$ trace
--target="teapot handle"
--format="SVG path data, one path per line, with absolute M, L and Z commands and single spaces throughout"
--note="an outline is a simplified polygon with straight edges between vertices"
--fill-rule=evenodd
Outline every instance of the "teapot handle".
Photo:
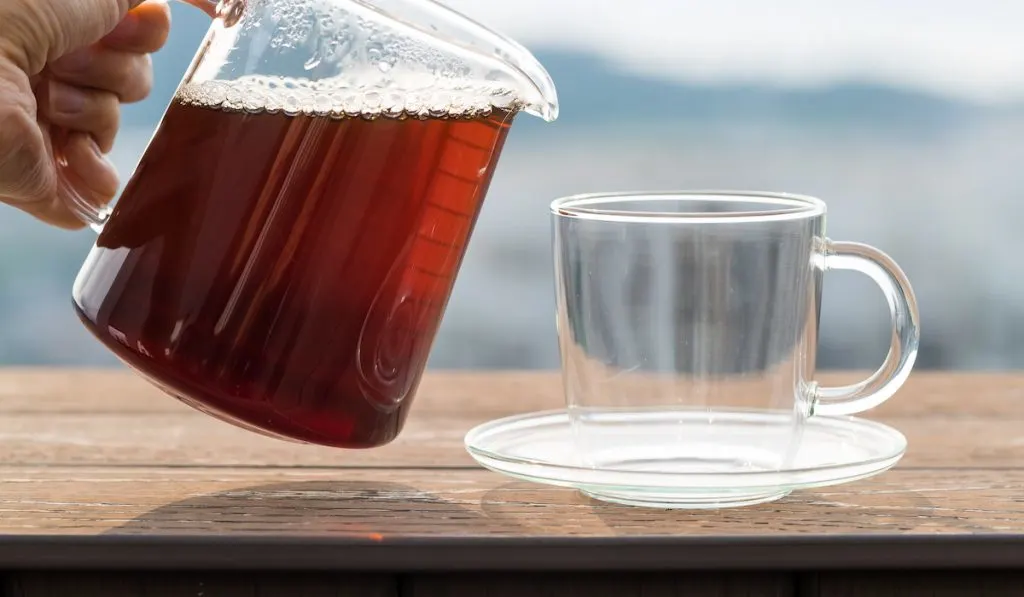
M 218 8 L 220 3 L 216 0 L 179 0 L 182 2 L 193 6 L 200 9 L 212 18 L 216 18 L 218 15 Z
M 62 139 L 67 132 L 56 130 L 52 133 L 54 137 L 54 160 L 58 170 L 58 179 L 59 193 L 72 213 L 96 232 L 101 232 L 113 209 L 112 205 L 97 206 L 82 196 L 75 188 L 64 171 L 67 167 L 67 160 L 58 148 L 63 146 Z M 212 18 L 217 18 L 220 3 L 215 0 L 178 0 L 198 8 Z

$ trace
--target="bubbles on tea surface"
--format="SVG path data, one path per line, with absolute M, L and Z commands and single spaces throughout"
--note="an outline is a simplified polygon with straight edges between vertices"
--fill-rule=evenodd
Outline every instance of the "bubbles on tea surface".
M 356 117 L 371 119 L 379 117 L 398 118 L 470 118 L 488 116 L 495 108 L 515 113 L 522 107 L 514 91 L 497 83 L 450 81 L 445 84 L 431 77 L 413 77 L 402 81 L 401 87 L 385 91 L 374 85 L 360 85 L 357 77 L 353 79 L 340 77 L 316 81 L 279 77 L 249 76 L 232 81 L 206 81 L 185 83 L 175 98 L 183 104 L 234 111 L 257 113 L 281 113 L 292 115 L 328 116 L 333 118 Z
M 439 74 L 467 74 L 471 70 L 465 61 L 469 54 L 461 57 L 436 50 L 437 39 L 411 31 L 407 26 L 398 25 L 383 13 L 365 5 L 334 0 L 250 0 L 245 5 L 245 17 L 241 22 L 241 34 L 251 36 L 280 53 L 292 52 L 304 55 L 302 62 L 330 63 L 340 71 L 361 65 L 372 66 L 387 74 L 397 65 Z M 437 31 L 436 24 L 431 29 Z
M 407 118 L 471 117 L 486 114 L 495 108 L 513 111 L 527 108 L 517 90 L 521 82 L 519 75 L 505 70 L 495 48 L 476 47 L 472 32 L 445 25 L 443 16 L 409 2 L 409 13 L 401 0 L 381 0 L 375 3 L 343 2 L 336 0 L 249 0 L 239 3 L 246 11 L 230 35 L 232 47 L 250 54 L 245 57 L 207 55 L 194 76 L 204 81 L 187 83 L 179 92 L 181 102 L 230 110 L 302 113 L 318 115 Z M 253 76 L 251 70 L 292 76 Z M 394 13 L 409 20 L 401 23 L 387 15 Z
M 323 59 L 319 51 L 317 51 L 308 59 L 304 65 L 305 70 L 312 70 L 316 68 L 321 63 Z

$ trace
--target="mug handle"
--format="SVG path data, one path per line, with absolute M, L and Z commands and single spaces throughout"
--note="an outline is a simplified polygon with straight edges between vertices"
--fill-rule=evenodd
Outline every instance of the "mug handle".
M 824 238 L 822 250 L 815 252 L 823 271 L 836 270 L 856 271 L 865 274 L 874 280 L 883 291 L 890 310 L 892 325 L 892 335 L 890 349 L 884 362 L 876 372 L 865 380 L 855 384 L 838 387 L 822 387 L 812 384 L 812 413 L 825 416 L 846 415 L 862 412 L 878 406 L 894 395 L 908 378 L 917 356 L 920 336 L 920 327 L 918 306 L 908 278 L 894 260 L 880 250 L 865 244 L 850 242 L 835 242 Z

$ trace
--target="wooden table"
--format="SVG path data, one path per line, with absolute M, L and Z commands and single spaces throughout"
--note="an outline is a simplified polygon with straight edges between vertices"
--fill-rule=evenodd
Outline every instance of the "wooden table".
M 7 370 L 0 372 L 0 437 L 4 459 L 0 472 L 0 596 L 97 596 L 420 597 L 639 596 L 648 597 L 842 597 L 1024 595 L 1024 375 L 916 373 L 902 393 L 870 416 L 903 430 L 911 446 L 898 468 L 870 481 L 797 494 L 773 504 L 734 510 L 689 512 L 636 509 L 590 501 L 571 491 L 514 481 L 479 468 L 463 451 L 462 436 L 471 426 L 497 416 L 561 406 L 559 381 L 554 373 L 429 374 L 403 436 L 387 448 L 359 452 L 295 445 L 247 433 L 192 411 L 121 371 Z M 832 375 L 826 381 L 845 381 L 855 375 Z

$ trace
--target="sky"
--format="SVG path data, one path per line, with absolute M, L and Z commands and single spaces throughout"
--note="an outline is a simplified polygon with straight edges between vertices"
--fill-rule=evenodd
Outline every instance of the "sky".
M 529 47 L 543 45 L 592 52 L 627 69 L 669 79 L 714 83 L 763 83 L 794 87 L 816 86 L 849 80 L 898 85 L 984 103 L 1024 102 L 1024 0 L 518 0 L 510 3 L 491 0 L 442 0 L 446 4 L 516 39 Z

